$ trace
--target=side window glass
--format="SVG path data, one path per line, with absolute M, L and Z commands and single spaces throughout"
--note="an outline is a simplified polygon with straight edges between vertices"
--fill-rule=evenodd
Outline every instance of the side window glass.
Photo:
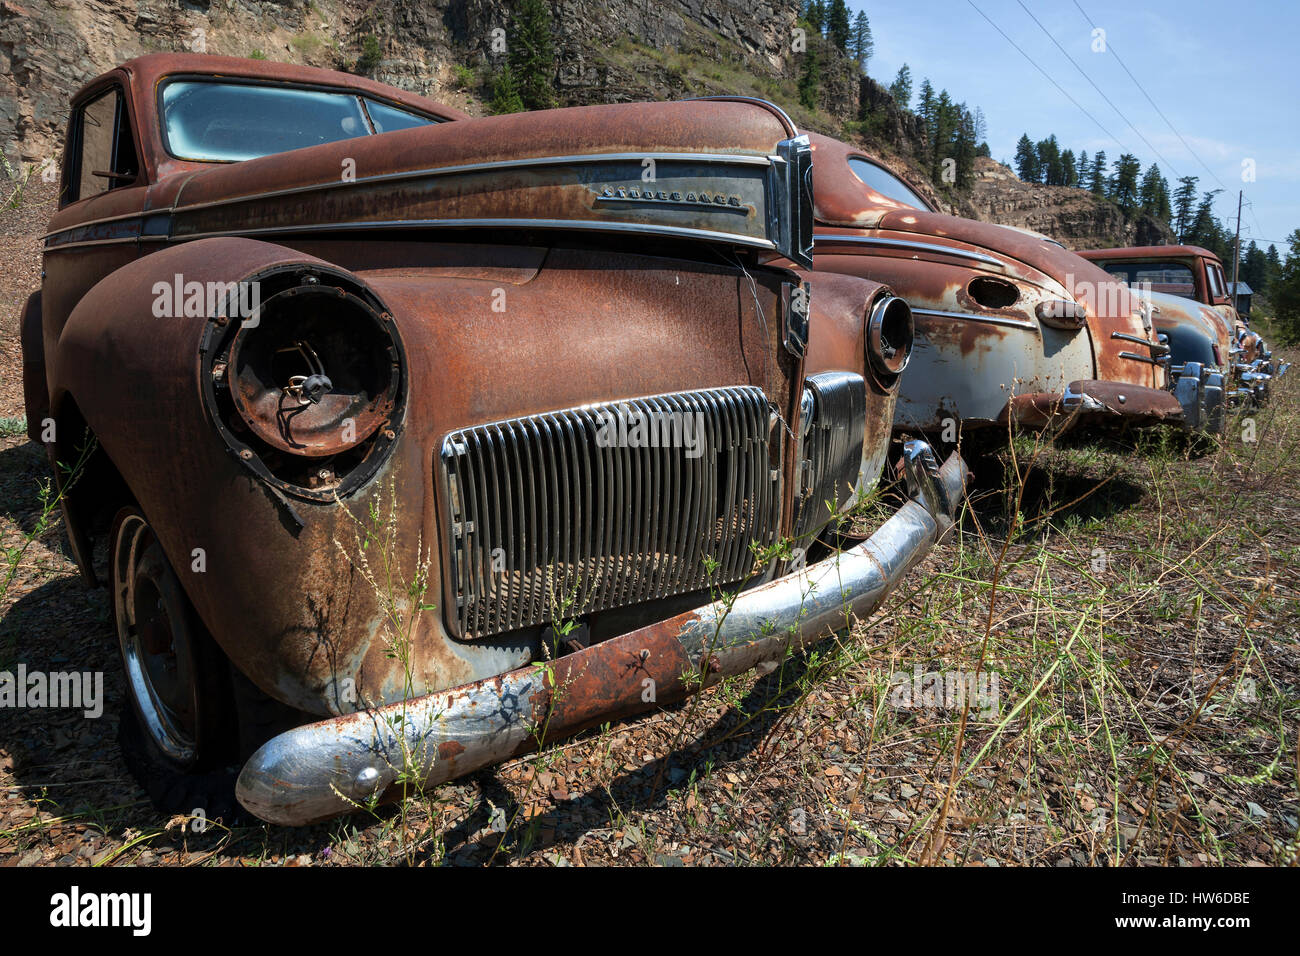
M 80 119 L 77 191 L 75 199 L 84 199 L 107 190 L 112 186 L 112 179 L 94 176 L 95 171 L 111 171 L 114 141 L 117 127 L 117 90 L 110 90 L 84 106 L 80 112 Z
M 433 125 L 436 121 L 426 117 L 422 116 L 367 98 L 365 105 L 377 133 L 391 132 L 420 126 Z
M 84 199 L 132 181 L 137 177 L 138 165 L 126 111 L 123 107 L 121 92 L 115 88 L 106 92 L 83 106 L 79 112 L 78 152 L 76 162 L 76 193 L 73 199 Z

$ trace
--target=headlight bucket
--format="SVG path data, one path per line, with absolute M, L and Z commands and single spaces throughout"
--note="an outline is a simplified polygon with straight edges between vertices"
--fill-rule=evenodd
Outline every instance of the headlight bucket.
M 233 319 L 211 317 L 203 337 L 203 384 L 211 418 L 233 453 L 249 468 L 288 494 L 311 500 L 330 500 L 359 486 L 378 470 L 401 425 L 407 392 L 405 354 L 392 316 L 365 285 L 345 272 L 314 264 L 280 266 L 243 281 L 258 283 L 260 306 L 249 316 Z
M 888 379 L 901 374 L 908 364 L 914 340 L 914 326 L 911 308 L 905 300 L 891 295 L 883 295 L 871 306 L 866 319 L 866 349 L 868 362 L 876 373 Z

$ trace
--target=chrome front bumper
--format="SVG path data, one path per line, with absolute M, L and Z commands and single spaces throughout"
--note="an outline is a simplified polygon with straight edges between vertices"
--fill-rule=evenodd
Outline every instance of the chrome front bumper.
M 782 658 L 790 649 L 801 647 L 874 612 L 907 571 L 951 527 L 969 472 L 956 454 L 940 468 L 928 444 L 910 441 L 905 447 L 904 464 L 911 498 L 865 542 L 742 594 L 601 642 L 564 657 L 437 693 L 298 727 L 269 740 L 245 763 L 236 786 L 241 804 L 260 818 L 277 824 L 304 825 L 358 809 L 370 800 L 397 796 L 406 781 L 432 786 L 515 756 L 591 726 L 668 704 L 718 680 Z

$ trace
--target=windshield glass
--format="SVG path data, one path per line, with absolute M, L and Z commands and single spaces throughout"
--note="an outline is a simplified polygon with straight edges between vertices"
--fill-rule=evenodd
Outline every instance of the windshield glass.
M 888 198 L 921 210 L 928 210 L 928 206 L 911 188 L 883 167 L 862 158 L 850 157 L 849 162 L 850 168 L 861 181 L 876 192 Z
M 1183 264 L 1174 262 L 1159 262 L 1151 263 L 1109 263 L 1104 266 L 1107 272 L 1132 286 L 1139 285 L 1150 288 L 1154 292 L 1171 294 L 1191 299 L 1197 299 L 1194 278 L 1191 268 Z
M 254 84 L 178 80 L 167 83 L 162 92 L 163 129 L 169 153 L 180 159 L 215 162 L 235 162 L 370 134 L 371 130 L 357 94 Z M 436 121 L 368 99 L 378 132 L 403 129 Z

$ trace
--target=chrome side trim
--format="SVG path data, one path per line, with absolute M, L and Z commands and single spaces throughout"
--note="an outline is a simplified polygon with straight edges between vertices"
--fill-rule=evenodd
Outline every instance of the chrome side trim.
M 913 307 L 912 312 L 913 316 L 926 316 L 939 318 L 958 319 L 1012 327 L 1036 332 L 1041 331 L 1036 323 L 1002 317 L 970 313 L 931 310 Z
M 1143 356 L 1127 351 L 1122 351 L 1118 353 L 1119 357 L 1144 363 L 1154 365 L 1159 365 L 1160 363 L 1150 356 Z
M 1110 338 L 1113 340 L 1121 340 L 1133 343 L 1149 348 L 1153 354 L 1165 354 L 1169 352 L 1169 348 L 1162 343 L 1154 343 L 1149 340 L 1136 335 L 1116 331 L 1112 331 Z
M 602 222 L 586 220 L 514 219 L 433 219 L 417 220 L 352 221 L 220 231 L 172 235 L 174 242 L 226 236 L 284 235 L 325 231 L 382 229 L 460 229 L 501 228 L 590 231 L 650 234 L 717 242 L 775 251 L 775 245 L 772 241 L 727 233 L 681 227 L 635 223 Z
M 274 190 L 192 204 L 183 204 L 182 199 L 189 180 L 178 193 L 171 209 L 178 212 L 186 212 L 329 189 L 349 188 L 354 186 L 429 177 L 438 177 L 517 168 L 565 165 L 582 165 L 612 162 L 634 162 L 640 165 L 646 158 L 661 162 L 717 163 L 729 165 L 772 166 L 771 157 L 752 154 L 621 152 L 566 155 L 495 161 L 426 168 L 358 177 L 352 181 L 335 180 L 278 190 Z
M 906 240 L 878 237 L 823 233 L 815 236 L 816 242 L 842 242 L 935 253 L 976 262 L 1005 271 L 1006 265 L 1003 261 L 989 255 L 939 244 L 915 240 Z

